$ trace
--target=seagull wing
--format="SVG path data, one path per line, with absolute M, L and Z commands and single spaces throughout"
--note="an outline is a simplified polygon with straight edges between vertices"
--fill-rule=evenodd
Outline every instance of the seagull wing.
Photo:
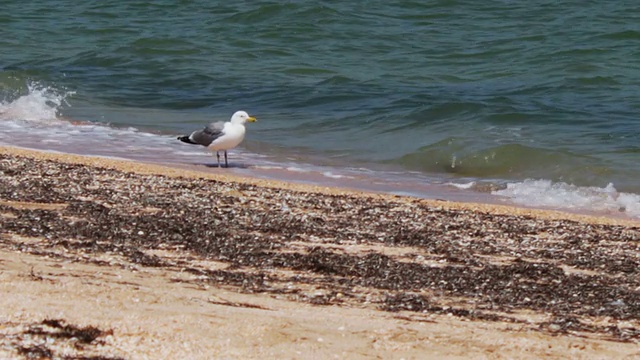
M 216 122 L 210 124 L 202 130 L 194 131 L 188 138 L 194 143 L 199 144 L 204 146 L 208 146 L 214 141 L 218 138 L 224 135 L 224 122 Z

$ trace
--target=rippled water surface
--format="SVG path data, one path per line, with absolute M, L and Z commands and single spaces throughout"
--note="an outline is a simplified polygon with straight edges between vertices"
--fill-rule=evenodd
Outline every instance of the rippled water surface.
M 120 1 L 80 2 L 65 0 L 9 1 L 3 1 L 0 17 L 0 144 L 144 159 L 156 157 L 178 162 L 209 160 L 203 150 L 176 143 L 174 136 L 197 128 L 212 120 L 223 120 L 240 108 L 258 117 L 259 121 L 250 125 L 245 142 L 235 154 L 245 164 L 302 169 L 316 167 L 335 176 L 372 176 L 409 187 L 419 183 L 452 183 L 478 190 L 473 184 L 490 183 L 501 189 L 498 195 L 531 205 L 621 209 L 633 214 L 640 192 L 640 159 L 638 111 L 640 107 L 640 6 L 629 2 L 557 1 L 380 1 L 358 2 L 324 1 Z

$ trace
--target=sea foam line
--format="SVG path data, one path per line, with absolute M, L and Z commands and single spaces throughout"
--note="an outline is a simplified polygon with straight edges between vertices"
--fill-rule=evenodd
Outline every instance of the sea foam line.
M 623 213 L 631 217 L 640 217 L 640 195 L 630 193 L 618 192 L 612 183 L 604 187 L 586 187 L 560 182 L 553 182 L 549 180 L 537 180 L 529 179 L 521 182 L 508 183 L 505 189 L 492 191 L 492 194 L 505 197 L 517 204 L 535 207 L 544 207 L 560 209 L 604 212 L 612 214 Z

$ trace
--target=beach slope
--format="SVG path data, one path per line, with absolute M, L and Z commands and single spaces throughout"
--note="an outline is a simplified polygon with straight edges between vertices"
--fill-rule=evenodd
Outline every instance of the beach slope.
M 130 162 L 0 148 L 0 324 L 0 358 L 74 357 L 115 358 L 396 358 L 640 358 L 640 234 L 635 222 L 487 205 L 452 203 L 269 181 Z

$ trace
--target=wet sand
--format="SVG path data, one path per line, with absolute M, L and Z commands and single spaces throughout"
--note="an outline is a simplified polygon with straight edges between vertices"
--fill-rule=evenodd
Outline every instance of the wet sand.
M 0 292 L 5 295 L 0 300 L 0 358 L 86 356 L 97 358 L 426 358 L 636 358 L 640 356 L 640 234 L 635 221 L 491 205 L 445 202 L 270 181 L 187 169 L 0 147 Z

